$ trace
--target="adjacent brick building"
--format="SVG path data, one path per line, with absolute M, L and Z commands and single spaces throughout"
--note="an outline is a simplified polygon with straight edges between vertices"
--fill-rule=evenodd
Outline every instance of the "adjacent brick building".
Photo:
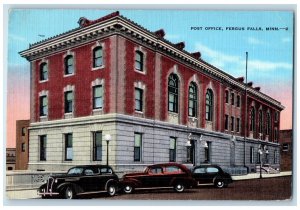
M 28 129 L 30 121 L 28 120 L 17 120 L 16 123 L 16 170 L 27 170 L 28 166 L 29 156 L 29 134 Z
M 29 169 L 64 170 L 76 164 L 106 164 L 106 136 L 110 134 L 109 153 L 109 163 L 117 170 L 136 170 L 153 163 L 174 161 L 188 164 L 215 163 L 227 168 L 242 167 L 254 172 L 259 160 L 279 169 L 279 153 L 278 134 L 280 122 L 280 113 L 284 108 L 281 103 L 261 92 L 259 87 L 252 87 L 252 83 L 245 84 L 244 78 L 235 78 L 201 59 L 201 52 L 190 53 L 184 50 L 184 43 L 171 43 L 164 39 L 165 30 L 151 32 L 116 12 L 93 21 L 80 17 L 78 28 L 34 44 L 20 54 L 31 63 L 31 107 L 29 155 Z M 262 159 L 258 154 L 258 149 L 263 146 L 268 151 Z
M 281 170 L 284 171 L 292 171 L 293 161 L 292 162 L 293 156 L 293 143 L 292 145 L 293 139 L 293 133 L 291 129 L 287 129 L 289 130 L 280 130 L 280 132 L 279 137 L 280 135 L 280 140 L 279 142 L 281 146 Z
M 6 148 L 6 170 L 15 170 L 16 164 L 16 149 L 14 148 Z

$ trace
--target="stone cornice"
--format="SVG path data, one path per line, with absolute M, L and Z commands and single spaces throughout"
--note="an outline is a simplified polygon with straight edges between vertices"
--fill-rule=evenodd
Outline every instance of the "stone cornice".
M 240 82 L 235 78 L 201 59 L 196 59 L 191 53 L 178 49 L 175 44 L 173 44 L 149 31 L 141 26 L 133 22 L 122 16 L 117 15 L 106 20 L 89 25 L 85 27 L 78 28 L 35 44 L 31 45 L 29 49 L 20 52 L 20 55 L 31 61 L 56 52 L 64 50 L 68 48 L 91 42 L 104 36 L 111 35 L 115 33 L 121 33 L 132 37 L 143 42 L 149 46 L 154 48 L 159 51 L 167 53 L 169 55 L 189 64 L 199 70 L 221 80 L 225 81 L 229 84 L 237 87 L 243 90 L 246 88 L 245 84 Z M 266 95 L 250 87 L 246 87 L 248 92 L 270 103 L 280 110 L 284 109 L 281 103 Z

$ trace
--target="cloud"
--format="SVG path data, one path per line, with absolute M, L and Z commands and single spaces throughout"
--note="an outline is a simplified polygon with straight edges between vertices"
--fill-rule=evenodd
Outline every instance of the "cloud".
M 25 42 L 27 40 L 25 38 L 17 35 L 11 34 L 10 33 L 9 38 L 14 40 L 17 41 Z
M 252 37 L 248 37 L 247 41 L 248 41 L 249 44 L 260 45 L 264 44 L 266 43 L 256 38 Z
M 232 73 L 241 71 L 239 70 L 245 68 L 245 57 L 239 56 L 231 55 L 218 51 L 216 51 L 206 46 L 201 43 L 196 43 L 196 51 L 200 51 L 202 55 L 202 57 L 206 58 L 207 61 L 213 65 L 226 71 Z M 283 62 L 274 62 L 262 60 L 250 60 L 252 61 L 248 61 L 249 68 L 253 71 L 262 71 L 270 73 L 272 71 L 274 71 L 280 69 L 292 70 L 292 64 Z

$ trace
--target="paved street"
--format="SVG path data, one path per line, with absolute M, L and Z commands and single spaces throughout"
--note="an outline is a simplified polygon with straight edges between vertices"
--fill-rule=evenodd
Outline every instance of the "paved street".
M 227 188 L 221 189 L 217 189 L 213 187 L 200 187 L 196 189 L 189 189 L 182 193 L 176 193 L 171 190 L 147 191 L 137 191 L 133 194 L 120 194 L 114 197 L 108 197 L 104 195 L 99 195 L 89 198 L 98 199 L 125 200 L 192 200 L 283 200 L 291 198 L 291 176 L 284 176 L 286 177 L 281 177 L 262 179 L 253 179 L 237 181 L 233 183 Z

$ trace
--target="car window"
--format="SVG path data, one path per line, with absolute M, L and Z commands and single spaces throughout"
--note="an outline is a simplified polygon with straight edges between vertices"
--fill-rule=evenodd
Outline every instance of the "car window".
M 219 172 L 218 168 L 212 167 L 208 167 L 207 169 L 207 173 L 215 173 Z
M 100 169 L 101 174 L 112 174 L 112 169 L 108 167 L 105 167 Z
M 176 172 L 181 173 L 182 171 L 179 167 L 175 166 L 166 166 L 165 171 L 165 172 L 169 173 L 172 172 Z
M 206 173 L 206 169 L 204 168 L 196 168 L 194 171 L 194 173 L 201 174 Z
M 94 175 L 94 173 L 92 169 L 87 169 L 84 171 L 84 175 Z
M 159 174 L 163 172 L 163 169 L 160 167 L 154 167 L 156 168 L 151 168 L 149 171 L 149 173 L 155 174 Z
M 68 171 L 68 175 L 81 175 L 83 171 L 83 168 L 72 168 Z

